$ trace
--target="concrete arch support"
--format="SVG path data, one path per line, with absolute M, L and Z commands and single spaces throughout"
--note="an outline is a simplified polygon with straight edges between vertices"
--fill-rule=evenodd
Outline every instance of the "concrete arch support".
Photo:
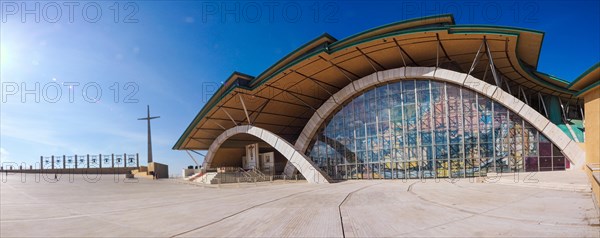
M 555 124 L 551 123 L 548 119 L 526 104 L 517 98 L 497 87 L 486 82 L 466 74 L 450 70 L 433 67 L 403 67 L 377 72 L 357 80 L 340 90 L 332 96 L 317 111 L 311 118 L 304 128 L 295 145 L 296 151 L 305 152 L 318 129 L 325 120 L 332 115 L 334 111 L 346 101 L 357 94 L 377 85 L 400 80 L 427 79 L 455 84 L 472 90 L 479 93 L 487 96 L 491 99 L 503 105 L 532 125 L 558 147 L 568 159 L 572 163 L 577 167 L 583 166 L 585 156 L 585 152 L 572 140 L 559 129 Z M 285 174 L 294 174 L 293 167 L 288 167 L 291 169 L 285 171 Z
M 231 128 L 220 134 L 211 145 L 205 158 L 203 165 L 206 168 L 210 168 L 213 159 L 217 151 L 224 142 L 231 137 L 238 134 L 250 134 L 262 140 L 274 148 L 284 156 L 288 160 L 285 170 L 298 170 L 306 179 L 310 183 L 330 183 L 331 180 L 327 174 L 323 172 L 306 156 L 302 153 L 296 150 L 293 145 L 270 131 L 255 126 L 247 125 L 242 125 Z

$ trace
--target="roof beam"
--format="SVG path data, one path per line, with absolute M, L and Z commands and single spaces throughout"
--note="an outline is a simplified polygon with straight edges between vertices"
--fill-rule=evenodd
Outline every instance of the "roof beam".
M 246 114 L 246 119 L 248 120 L 248 124 L 251 125 L 252 125 L 252 120 L 251 122 L 250 118 L 248 114 L 248 111 L 246 107 L 243 99 L 241 95 L 242 94 L 238 94 L 240 101 L 244 110 L 245 116 Z
M 306 97 L 317 100 L 321 101 L 325 101 L 327 99 L 324 99 L 308 95 L 300 93 L 290 91 L 286 89 L 280 88 L 271 84 L 264 84 L 268 87 L 271 87 L 277 89 L 277 90 L 281 90 L 287 93 L 291 93 L 297 95 Z
M 436 33 L 436 37 L 439 45 L 440 48 L 441 46 L 442 52 L 443 52 L 445 57 L 446 57 L 448 61 L 452 61 L 445 49 L 439 37 L 439 35 L 440 34 Z
M 393 39 L 397 47 L 400 51 L 401 57 L 403 53 L 404 54 L 411 60 L 411 61 L 414 65 L 419 66 L 419 65 L 400 45 L 394 37 Z M 406 67 L 406 62 L 404 62 L 405 67 Z M 402 56 L 403 62 L 404 60 L 404 59 Z
M 305 78 L 305 79 L 309 79 L 321 89 L 331 96 L 334 94 L 332 93 L 320 84 L 321 81 L 315 79 L 309 76 L 303 74 L 295 70 L 292 70 L 292 72 L 293 72 Z M 338 90 L 340 90 L 340 88 L 328 84 L 326 85 L 331 86 Z
M 296 118 L 294 119 L 289 123 L 288 124 L 287 126 L 278 131 L 279 132 L 278 134 L 280 133 L 287 128 L 293 127 L 291 126 L 293 122 L 294 123 L 298 118 Z M 307 113 L 312 111 L 309 110 L 305 110 L 301 115 L 303 116 L 307 114 Z M 301 131 L 303 129 L 302 127 Z
M 570 123 L 569 122 L 566 116 L 567 116 L 567 111 L 566 111 L 563 103 L 560 97 L 558 97 L 559 102 L 562 114 L 562 118 L 564 123 L 566 124 Z
M 199 137 L 192 137 L 191 139 L 198 141 L 205 140 L 215 140 L 215 138 Z M 252 140 L 261 141 L 263 140 L 257 139 L 234 139 L 230 138 L 226 140 L 229 141 L 248 141 Z M 285 136 L 294 135 L 292 134 L 277 134 L 280 135 L 287 135 Z M 204 143 L 203 141 L 202 143 Z
M 270 99 L 267 99 L 260 107 L 259 105 L 259 110 L 257 111 L 252 111 L 250 115 L 250 116 L 254 115 L 255 112 L 256 114 L 255 118 L 254 116 L 254 121 L 256 121 L 258 117 L 262 112 L 266 106 L 270 101 Z
M 221 129 L 207 128 L 197 127 L 194 129 L 201 130 L 206 130 L 217 131 L 221 131 Z M 223 120 L 228 121 L 225 119 L 220 119 L 218 120 Z
M 439 48 L 440 48 L 439 44 L 438 44 L 436 48 L 436 68 L 439 68 Z M 439 38 L 438 37 L 438 41 L 439 43 Z M 436 34 L 437 36 L 437 33 Z
M 361 53 L 361 54 L 367 61 L 372 68 L 373 68 L 374 72 L 376 72 L 380 70 L 376 69 L 373 63 L 377 64 L 381 69 L 381 70 L 385 70 L 385 67 L 384 67 L 376 61 L 371 58 L 361 50 L 357 47 L 355 47 L 356 50 Z
M 288 76 L 291 75 L 284 72 L 282 72 L 283 74 L 283 76 L 272 82 L 269 84 L 274 84 Z M 268 100 L 272 99 L 278 96 L 284 92 L 278 92 L 278 93 L 272 96 L 269 97 L 271 98 L 264 97 L 260 97 L 267 100 Z M 257 90 L 254 95 L 261 93 L 264 90 L 269 87 L 262 87 Z M 291 87 L 295 86 L 301 82 L 303 81 L 301 80 L 297 82 L 290 86 Z M 302 106 L 304 105 L 299 105 Z M 267 85 L 266 83 L 265 85 Z M 274 101 L 276 101 L 275 99 Z
M 538 103 L 541 102 L 540 104 L 542 105 L 545 115 L 546 118 L 548 118 L 548 112 L 545 104 L 544 99 L 540 92 L 538 92 Z
M 524 100 L 527 105 L 529 105 L 529 103 L 527 97 L 527 93 L 526 95 L 522 87 L 519 85 L 519 87 L 518 87 L 520 91 L 520 92 L 523 96 Z
M 261 125 L 274 126 L 278 126 L 285 127 L 286 125 L 272 123 L 264 122 L 255 122 L 256 125 L 263 124 Z M 212 117 L 207 119 L 216 120 L 227 121 L 227 119 L 220 118 L 216 118 Z M 219 130 L 221 129 L 204 128 L 197 128 L 200 130 L 208 130 L 206 129 L 213 130 Z M 303 126 L 289 126 L 292 127 L 303 128 Z
M 310 105 L 306 102 L 297 96 L 295 94 L 284 89 L 280 89 L 278 90 L 282 90 L 282 91 L 287 93 L 292 96 L 311 109 L 316 112 L 318 110 L 314 108 L 314 107 Z M 276 87 L 268 85 L 266 86 L 268 86 L 276 88 Z
M 350 83 L 354 81 L 354 80 L 349 77 L 344 71 L 346 71 L 351 74 L 357 79 L 360 77 L 356 75 L 349 71 L 344 69 L 336 64 L 329 60 L 327 60 L 321 56 L 318 56 L 322 59 L 328 62 L 332 66 L 338 70 Z
M 512 58 L 509 56 L 508 43 L 508 38 L 506 38 L 505 41 L 505 47 L 504 52 L 506 56 L 511 67 L 513 67 L 514 69 L 518 69 L 514 66 Z M 541 84 L 539 84 L 545 88 L 543 89 L 554 91 L 563 91 L 559 93 L 562 93 L 568 94 L 570 90 L 559 90 L 546 85 Z M 522 73 L 517 70 L 514 71 L 521 76 L 523 78 L 527 78 Z M 522 70 L 526 70 L 528 69 L 524 69 Z M 535 83 L 538 84 L 540 83 Z M 558 89 L 558 86 L 557 87 Z
M 489 66 L 491 71 L 492 75 L 493 76 L 497 86 L 499 85 L 499 77 L 496 71 L 491 52 L 485 36 L 484 37 L 484 42 L 486 49 L 486 53 L 488 57 Z M 510 89 L 509 90 L 510 92 Z
M 473 60 L 470 68 L 465 79 L 469 76 L 470 76 L 473 71 L 478 63 L 478 62 L 480 59 L 480 53 L 485 43 L 485 37 L 484 39 L 480 45 Z
M 489 67 L 486 66 L 484 72 L 482 80 L 485 82 L 486 80 L 487 74 Z M 475 73 L 477 73 L 476 71 Z
M 297 116 L 287 115 L 278 113 L 270 112 L 261 112 L 268 115 L 270 115 L 279 116 L 293 118 L 297 118 Z M 244 110 L 242 109 L 233 107 L 223 106 L 222 106 L 220 107 L 232 110 Z M 250 113 L 258 113 L 261 111 L 257 111 L 249 110 Z M 303 107 L 305 107 L 304 105 Z
M 302 107 L 306 107 L 305 105 L 291 102 L 280 100 L 272 98 L 267 98 L 262 96 L 256 95 L 252 95 L 262 99 L 269 100 L 276 102 L 284 103 L 293 105 Z M 242 92 L 238 92 L 238 93 L 246 95 L 251 95 L 251 94 L 244 93 Z M 278 96 L 280 94 L 284 92 L 281 92 L 274 96 L 274 97 Z
M 218 123 L 214 121 L 212 122 L 224 130 L 227 130 L 225 127 Z
M 328 86 L 332 87 L 338 90 L 342 89 L 334 85 L 330 84 L 326 82 L 324 82 L 315 78 L 311 76 L 309 76 L 297 71 L 298 70 L 290 70 L 293 72 L 298 74 L 303 77 L 305 77 L 305 79 L 309 79 L 315 81 L 322 89 L 328 91 L 321 85 L 319 84 L 324 84 Z
M 233 118 L 227 111 L 225 108 L 221 108 L 225 113 L 231 120 L 233 122 L 236 127 L 238 124 Z
M 508 80 L 503 80 L 507 88 L 507 92 L 508 90 L 509 94 L 513 95 L 512 94 L 511 86 L 508 84 Z

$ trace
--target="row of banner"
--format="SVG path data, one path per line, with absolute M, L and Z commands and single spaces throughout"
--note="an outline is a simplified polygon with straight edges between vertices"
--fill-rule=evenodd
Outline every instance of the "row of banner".
M 55 169 L 78 168 L 108 168 L 131 167 L 139 167 L 139 154 L 128 154 L 112 154 L 104 155 L 100 154 L 94 155 L 69 155 L 47 156 L 40 156 L 40 164 L 42 165 L 42 169 Z

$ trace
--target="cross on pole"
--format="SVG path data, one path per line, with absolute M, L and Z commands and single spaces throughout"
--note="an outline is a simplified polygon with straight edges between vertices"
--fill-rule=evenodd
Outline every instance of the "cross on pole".
M 149 105 L 147 105 L 147 117 L 145 118 L 138 118 L 138 120 L 147 120 L 148 146 L 148 163 L 149 165 L 152 161 L 153 162 L 152 152 L 151 137 L 151 133 L 150 120 L 160 118 L 160 116 L 152 117 L 150 117 L 150 114 Z

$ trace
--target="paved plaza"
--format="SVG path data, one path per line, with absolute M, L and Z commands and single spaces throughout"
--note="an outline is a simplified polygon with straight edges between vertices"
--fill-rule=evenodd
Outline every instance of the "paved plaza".
M 496 183 L 479 183 L 473 179 L 465 179 L 451 182 L 443 179 L 437 182 L 433 180 L 365 180 L 316 185 L 300 181 L 296 182 L 277 181 L 272 183 L 213 185 L 200 185 L 169 179 L 155 181 L 146 179 L 128 180 L 110 175 L 100 177 L 76 175 L 71 178 L 63 174 L 56 183 L 53 175 L 37 180 L 34 175 L 28 174 L 22 183 L 20 174 L 10 175 L 0 183 L 1 192 L 0 237 L 27 236 L 76 237 L 88 236 L 102 237 L 345 237 L 485 236 L 570 237 L 598 237 L 600 233 L 599 215 L 591 197 L 591 192 L 585 189 L 585 177 L 577 171 L 566 172 L 540 173 L 532 177 L 520 177 L 520 182 L 514 184 L 512 178 L 504 178 Z

